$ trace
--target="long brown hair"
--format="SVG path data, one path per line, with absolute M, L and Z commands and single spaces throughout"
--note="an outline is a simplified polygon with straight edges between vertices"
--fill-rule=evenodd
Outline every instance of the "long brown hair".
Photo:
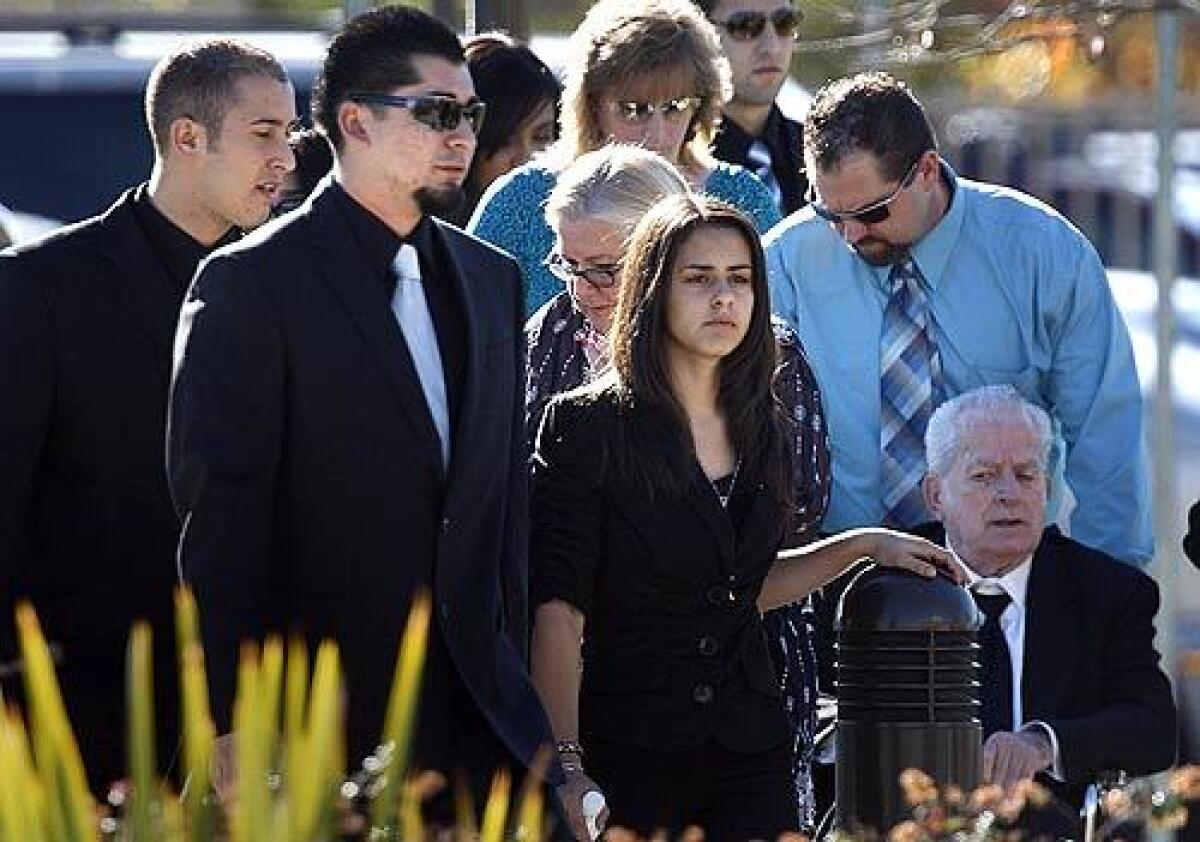
M 678 253 L 686 240 L 707 228 L 724 228 L 741 234 L 751 255 L 751 284 L 754 300 L 748 329 L 740 344 L 719 363 L 718 407 L 726 422 L 743 470 L 751 471 L 766 482 L 774 498 L 791 509 L 790 452 L 784 445 L 786 420 L 772 389 L 776 363 L 776 345 L 770 322 L 769 296 L 764 256 L 757 231 L 748 217 L 732 206 L 706 196 L 691 194 L 668 197 L 651 208 L 630 237 L 610 339 L 616 390 L 639 422 L 630 426 L 630 438 L 612 455 L 615 468 L 646 485 L 652 494 L 659 491 L 680 492 L 688 485 L 695 450 L 686 416 L 672 388 L 667 359 L 667 303 Z

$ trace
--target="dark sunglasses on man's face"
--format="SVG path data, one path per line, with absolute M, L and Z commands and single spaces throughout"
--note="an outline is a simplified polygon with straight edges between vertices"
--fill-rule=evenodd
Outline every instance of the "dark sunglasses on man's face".
M 450 96 L 440 95 L 411 96 L 380 94 L 352 94 L 347 99 L 360 104 L 408 109 L 413 118 L 424 125 L 438 132 L 450 132 L 456 130 L 465 118 L 474 134 L 478 135 L 482 127 L 487 105 L 479 100 L 464 104 Z
M 830 210 L 816 198 L 814 185 L 810 183 L 806 199 L 809 205 L 818 216 L 833 224 L 840 224 L 851 221 L 863 224 L 878 224 L 890 218 L 890 206 L 904 190 L 911 186 L 917 175 L 920 156 L 911 166 L 904 177 L 894 190 L 883 198 L 854 211 L 846 212 L 838 212 Z
M 748 10 L 736 12 L 723 21 L 714 21 L 715 25 L 726 30 L 734 40 L 745 41 L 755 40 L 763 34 L 768 21 L 772 24 L 777 35 L 782 38 L 797 38 L 799 34 L 799 25 L 803 18 L 801 11 L 791 6 L 776 9 L 769 13 Z

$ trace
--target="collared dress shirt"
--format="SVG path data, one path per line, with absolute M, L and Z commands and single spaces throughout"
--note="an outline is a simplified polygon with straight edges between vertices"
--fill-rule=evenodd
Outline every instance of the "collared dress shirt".
M 803 125 L 785 116 L 776 104 L 772 106 L 762 133 L 758 138 L 751 135 L 727 116 L 722 119 L 713 144 L 713 155 L 720 160 L 739 165 L 756 173 L 750 154 L 751 147 L 757 142 L 762 143 L 770 154 L 772 171 L 780 192 L 780 210 L 785 216 L 804 206 L 808 183 L 804 173 L 802 149 Z
M 1086 237 L 1053 209 L 1018 191 L 959 178 L 943 161 L 943 175 L 953 195 L 944 217 L 911 250 L 928 288 L 934 335 L 941 355 L 945 398 L 988 384 L 1010 383 L 1028 400 L 1049 411 L 1059 436 L 1052 456 L 1056 481 L 1050 517 L 1054 520 L 1062 495 L 1062 470 L 1077 504 L 1069 517 L 1072 537 L 1126 562 L 1143 565 L 1153 552 L 1148 480 L 1143 433 L 1143 404 L 1127 328 L 1115 305 L 1102 264 Z M 856 255 L 828 223 L 805 207 L 774 228 L 765 239 L 773 310 L 798 332 L 817 376 L 827 412 L 833 455 L 833 493 L 825 527 L 832 531 L 881 523 L 883 514 L 880 472 L 879 340 L 889 267 L 872 267 Z
M 1051 744 L 1054 760 L 1051 768 L 1046 770 L 1060 780 L 1063 779 L 1060 751 L 1057 736 L 1048 724 L 1040 720 L 1025 721 L 1023 715 L 1022 686 L 1025 644 L 1025 622 L 1029 579 L 1032 565 L 1032 556 L 999 578 L 982 578 L 968 565 L 964 564 L 968 579 L 967 588 L 984 593 L 1006 593 L 1012 601 L 1001 614 L 999 620 L 1009 652 L 1012 678 L 1012 723 L 1020 723 L 1017 731 L 1040 729 L 1046 734 Z M 989 679 L 983 676 L 984 683 Z

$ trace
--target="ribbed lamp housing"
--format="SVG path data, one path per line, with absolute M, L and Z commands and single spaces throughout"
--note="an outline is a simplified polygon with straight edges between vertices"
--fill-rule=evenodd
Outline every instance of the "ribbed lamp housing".
M 899 785 L 900 774 L 907 768 L 921 769 L 942 784 L 954 783 L 969 791 L 978 785 L 981 751 L 979 649 L 975 638 L 983 620 L 968 592 L 942 576 L 930 579 L 901 571 L 871 566 L 856 576 L 841 598 L 836 623 L 836 678 L 838 709 L 836 785 L 838 827 L 844 831 L 867 827 L 883 832 L 910 815 Z

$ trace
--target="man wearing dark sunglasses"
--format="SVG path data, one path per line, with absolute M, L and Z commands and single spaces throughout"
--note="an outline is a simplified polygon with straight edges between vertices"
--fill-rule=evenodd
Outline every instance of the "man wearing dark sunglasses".
M 782 213 L 786 215 L 804 206 L 807 183 L 803 173 L 801 124 L 785 116 L 776 103 L 776 98 L 787 77 L 802 14 L 790 0 L 695 0 L 720 33 L 723 52 L 731 65 L 734 97 L 724 105 L 721 125 L 714 142 L 714 154 L 718 159 L 743 166 L 758 175 L 771 191 Z
M 1068 518 L 1072 537 L 1128 563 L 1145 564 L 1152 554 L 1152 535 L 1142 422 L 1143 405 L 1127 330 L 1116 308 L 1098 255 L 1080 232 L 1049 207 L 1017 191 L 960 178 L 939 155 L 933 131 L 920 103 L 902 83 L 879 72 L 833 81 L 818 92 L 805 122 L 805 157 L 811 182 L 810 207 L 773 229 L 766 240 L 773 309 L 798 331 L 823 388 L 834 456 L 832 501 L 824 524 L 834 530 L 888 523 L 908 528 L 929 517 L 917 488 L 925 466 L 920 442 L 928 416 L 939 402 L 981 385 L 1006 382 L 1051 414 L 1058 426 L 1050 520 L 1063 518 L 1064 478 L 1077 503 Z
M 357 17 L 332 39 L 313 97 L 314 122 L 333 148 L 334 169 L 306 203 L 259 236 L 214 256 L 198 275 L 181 318 L 171 409 L 168 463 L 172 493 L 185 526 L 179 556 L 183 575 L 197 590 L 219 730 L 227 747 L 238 640 L 292 630 L 338 641 L 348 688 L 347 747 L 354 768 L 379 742 L 402 629 L 413 600 L 423 591 L 434 598 L 413 763 L 468 783 L 478 804 L 497 768 L 521 774 L 553 737 L 523 664 L 526 647 L 525 455 L 521 279 L 512 258 L 430 215 L 459 203 L 483 114 L 457 36 L 436 18 L 413 8 L 388 5 Z M 453 821 L 452 787 L 427 805 L 435 827 Z

